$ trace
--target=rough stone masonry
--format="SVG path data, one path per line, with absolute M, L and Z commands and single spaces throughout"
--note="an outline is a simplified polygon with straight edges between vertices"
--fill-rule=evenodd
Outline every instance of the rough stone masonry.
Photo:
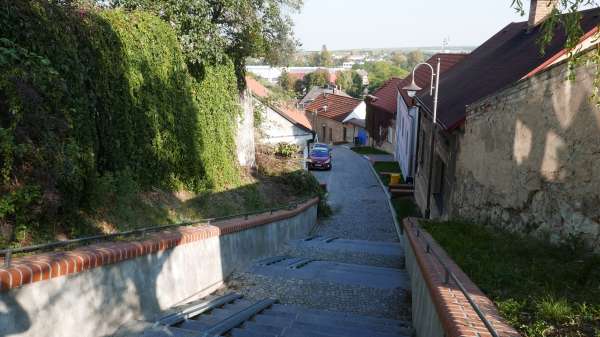
M 456 187 L 451 206 L 452 215 L 484 223 L 488 222 L 515 231 L 536 236 L 555 242 L 570 240 L 581 240 L 596 252 L 600 252 L 600 110 L 591 99 L 596 68 L 591 65 L 582 65 L 575 69 L 576 80 L 568 80 L 568 64 L 562 63 L 532 78 L 523 80 L 495 95 L 484 99 L 469 107 L 465 130 L 461 136 L 456 171 Z

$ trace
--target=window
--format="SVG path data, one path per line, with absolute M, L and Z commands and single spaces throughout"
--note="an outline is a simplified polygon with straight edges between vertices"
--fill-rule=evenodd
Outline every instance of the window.
M 329 128 L 329 141 L 332 142 L 333 140 L 332 134 L 333 134 L 332 128 Z
M 343 141 L 346 141 L 347 137 L 347 130 L 344 126 L 343 128 Z
M 387 142 L 392 143 L 393 143 L 393 129 L 390 125 L 387 129 Z
M 322 141 L 326 141 L 326 133 L 327 129 L 326 126 L 322 126 Z

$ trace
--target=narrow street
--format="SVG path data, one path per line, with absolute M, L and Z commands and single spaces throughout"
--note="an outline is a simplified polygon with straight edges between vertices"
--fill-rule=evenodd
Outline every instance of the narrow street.
M 388 205 L 386 194 L 382 191 L 377 179 L 371 172 L 370 163 L 356 153 L 343 146 L 336 146 L 333 150 L 333 167 L 331 171 L 313 171 L 314 175 L 318 178 L 321 183 L 326 183 L 329 193 L 328 201 L 334 212 L 332 217 L 323 221 L 318 234 L 326 236 L 337 236 L 349 239 L 376 241 L 398 241 L 391 214 Z
M 386 197 L 366 160 L 347 148 L 337 146 L 333 152 L 333 170 L 314 173 L 321 181 L 327 183 L 330 203 L 334 210 L 333 215 L 318 225 L 310 237 L 290 242 L 280 255 L 259 260 L 246 270 L 235 273 L 230 279 L 227 287 L 208 298 L 178 308 L 180 315 L 165 317 L 170 323 L 155 326 L 146 330 L 142 336 L 191 336 L 200 334 L 208 336 L 312 336 L 321 337 L 364 336 L 380 337 L 411 336 L 412 332 L 408 295 L 409 279 L 404 267 L 403 249 L 397 238 Z M 185 308 L 198 308 L 202 308 L 191 314 Z

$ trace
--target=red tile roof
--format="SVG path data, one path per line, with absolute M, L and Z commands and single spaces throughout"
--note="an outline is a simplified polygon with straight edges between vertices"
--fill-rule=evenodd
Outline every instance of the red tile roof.
M 306 116 L 304 112 L 283 103 L 270 103 L 269 106 L 275 111 L 283 117 L 290 121 L 290 122 L 310 131 L 312 129 L 311 124 Z M 265 99 L 269 97 L 270 93 L 269 89 L 253 78 L 246 75 L 247 88 L 251 91 L 253 95 L 259 99 Z
M 308 112 L 318 111 L 318 115 L 340 122 L 341 122 L 352 112 L 353 112 L 362 101 L 351 97 L 333 94 L 324 94 L 319 96 L 304 109 Z M 324 106 L 328 106 L 325 111 Z
M 376 101 L 369 101 L 368 104 L 391 114 L 395 115 L 397 110 L 397 94 L 399 89 L 406 103 L 411 102 L 405 90 L 400 90 L 404 87 L 409 85 L 412 80 L 412 74 L 403 79 L 397 78 L 392 78 L 387 81 L 370 96 L 376 97 Z M 437 59 L 441 59 L 440 72 L 442 75 L 467 56 L 467 54 L 438 53 L 434 55 L 426 61 L 435 68 L 437 64 Z M 425 91 L 429 90 L 431 78 L 431 71 L 428 67 L 422 66 L 415 71 L 415 82 Z
M 542 56 L 537 42 L 543 33 L 543 24 L 528 30 L 528 22 L 524 21 L 508 25 L 475 50 L 462 62 L 458 64 L 441 77 L 439 99 L 438 120 L 445 129 L 452 129 L 462 124 L 466 116 L 466 107 L 482 98 L 517 82 L 564 50 L 563 46 L 566 39 L 565 32 L 562 24 L 557 25 L 553 39 L 546 48 L 546 52 Z M 584 34 L 594 29 L 600 22 L 600 7 L 580 12 L 581 16 L 580 24 Z M 417 96 L 428 108 L 432 106 L 432 99 L 428 92 L 424 92 Z

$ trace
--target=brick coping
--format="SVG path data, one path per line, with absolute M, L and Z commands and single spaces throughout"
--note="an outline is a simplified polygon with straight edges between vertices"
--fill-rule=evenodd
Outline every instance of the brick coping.
M 13 289 L 32 283 L 82 272 L 105 265 L 109 265 L 166 250 L 182 245 L 214 237 L 228 235 L 293 217 L 303 212 L 318 203 L 320 198 L 316 197 L 290 210 L 284 210 L 262 214 L 248 218 L 237 218 L 205 225 L 185 227 L 158 232 L 143 241 L 111 242 L 96 244 L 62 252 L 52 252 L 14 258 L 9 269 L 0 267 L 0 291 L 4 292 Z
M 471 297 L 501 337 L 520 337 L 521 335 L 501 316 L 493 303 L 447 254 L 443 248 L 424 230 L 420 226 L 417 218 L 407 218 L 402 222 L 406 237 L 414 253 L 417 263 L 425 281 L 447 337 L 492 337 L 484 324 L 457 285 L 452 281 L 444 285 L 445 275 L 445 269 L 435 257 L 427 252 L 427 243 L 462 284 Z

